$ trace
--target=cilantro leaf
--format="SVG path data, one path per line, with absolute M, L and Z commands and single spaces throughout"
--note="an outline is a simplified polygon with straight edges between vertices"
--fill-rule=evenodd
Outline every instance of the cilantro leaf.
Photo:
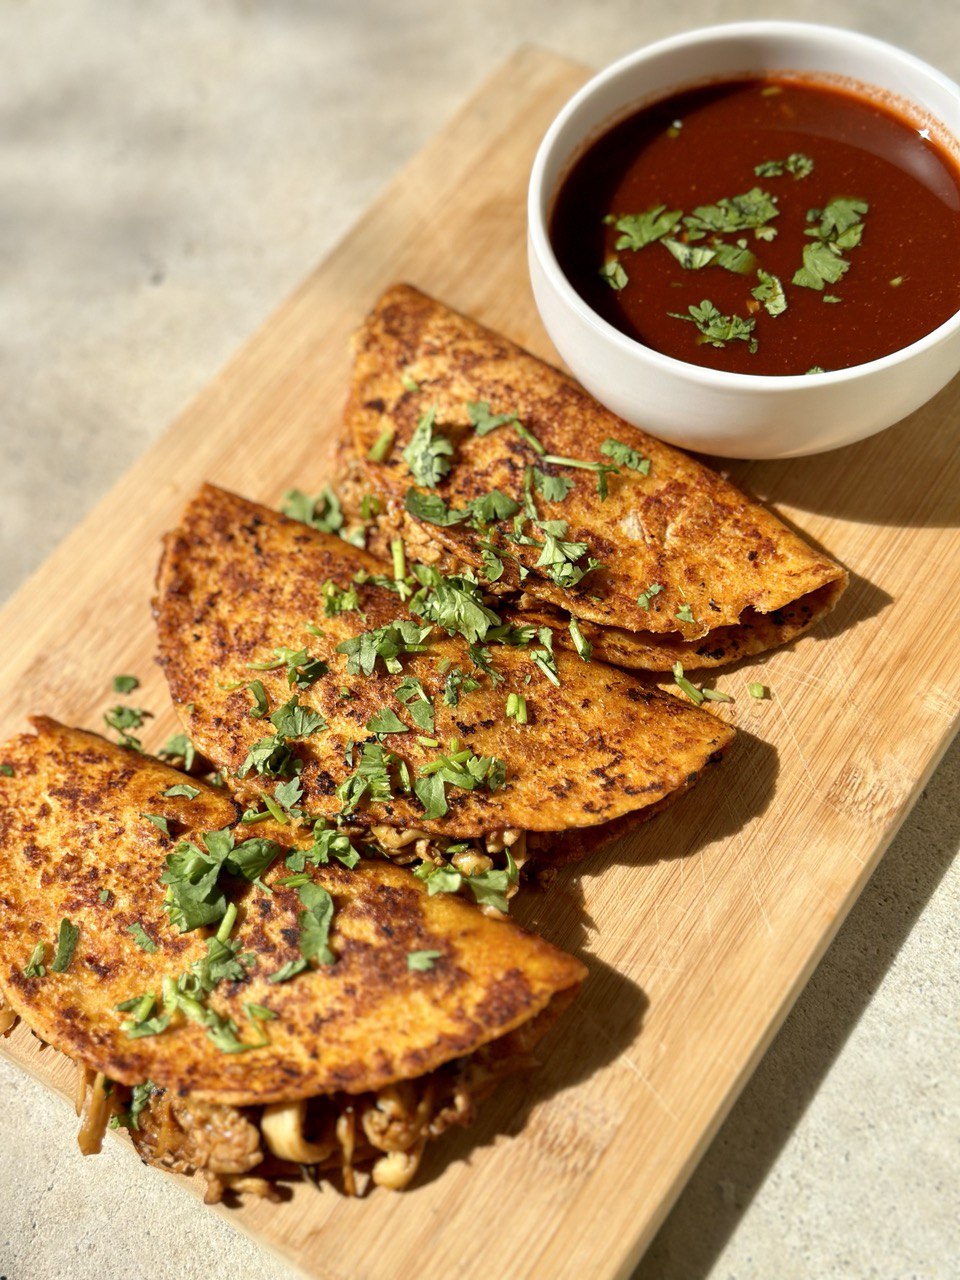
M 849 262 L 827 243 L 816 241 L 803 247 L 803 265 L 797 270 L 792 278 L 792 284 L 821 291 L 826 283 L 837 283 L 849 268 Z
M 248 713 L 250 717 L 260 719 L 264 717 L 269 709 L 269 706 L 263 684 L 260 680 L 254 680 L 247 685 L 254 699 L 254 704 Z
M 630 280 L 620 261 L 614 257 L 604 262 L 598 272 L 601 278 L 605 280 L 611 288 L 618 292 L 624 288 Z
M 625 250 L 637 251 L 667 235 L 676 225 L 682 210 L 668 210 L 664 204 L 653 206 L 640 214 L 626 214 L 615 218 L 612 216 L 604 220 L 613 225 L 621 234 L 615 242 L 615 247 L 618 251 Z
M 61 918 L 54 959 L 49 967 L 55 972 L 65 972 L 71 962 L 80 932 L 79 927 L 75 925 L 67 918 Z
M 781 281 L 778 277 L 767 272 L 760 268 L 757 272 L 759 283 L 751 291 L 752 296 L 762 303 L 770 316 L 775 317 L 783 313 L 787 308 L 787 302 Z
M 383 708 L 372 716 L 368 721 L 365 727 L 369 733 L 380 735 L 409 732 L 409 727 L 402 722 L 393 710 L 387 708 Z
M 314 498 L 300 490 L 293 489 L 285 493 L 281 507 L 282 514 L 292 519 L 306 524 L 322 532 L 337 533 L 341 531 L 344 523 L 342 508 L 337 495 L 331 487 L 327 486 Z
M 277 733 L 285 738 L 306 738 L 327 727 L 326 722 L 322 715 L 300 704 L 296 694 L 290 700 L 275 711 L 270 717 L 270 722 L 275 726 Z
M 453 443 L 445 436 L 433 431 L 438 406 L 434 405 L 419 420 L 417 426 L 402 456 L 417 483 L 428 488 L 434 488 L 451 469 L 450 459 L 454 452 Z
M 406 705 L 415 725 L 426 733 L 433 733 L 435 726 L 435 719 L 433 705 L 424 690 L 421 681 L 415 677 L 408 676 L 396 687 L 395 696 Z
M 564 477 L 550 475 L 537 468 L 533 469 L 533 476 L 535 487 L 542 495 L 546 501 L 555 502 L 563 501 L 574 486 L 574 482 Z
M 135 942 L 141 949 L 150 954 L 155 953 L 158 949 L 157 945 L 146 931 L 141 923 L 138 921 L 127 927 L 127 931 L 131 933 Z
M 123 1128 L 139 1130 L 139 1118 L 155 1092 L 162 1092 L 161 1088 L 149 1079 L 133 1087 L 131 1101 L 127 1111 L 112 1116 L 109 1123 L 111 1128 Z
M 479 582 L 465 575 L 454 575 L 447 577 L 437 576 L 434 584 L 420 590 L 410 602 L 410 610 L 432 623 L 436 623 L 450 634 L 460 633 L 472 644 L 484 639 L 491 628 L 501 625 L 500 616 L 484 604 Z
M 346 815 L 353 811 L 363 796 L 367 794 L 372 802 L 381 803 L 392 799 L 394 793 L 389 769 L 397 761 L 397 757 L 388 751 L 379 743 L 364 743 L 361 749 L 361 758 L 356 770 L 337 787 L 337 796 L 343 806 L 342 811 Z
M 662 584 L 655 582 L 646 588 L 638 597 L 636 602 L 639 607 L 645 610 L 649 610 L 652 598 L 664 590 Z
M 139 816 L 148 821 L 160 831 L 164 835 L 169 837 L 171 834 L 167 819 L 160 815 L 144 813 Z
M 334 903 L 329 893 L 322 887 L 311 882 L 299 887 L 297 892 L 304 909 L 298 916 L 300 932 L 299 944 L 303 958 L 308 961 L 316 959 L 319 964 L 330 965 L 335 964 L 335 957 L 328 947 L 329 934 L 334 912 Z
M 160 759 L 182 759 L 184 771 L 189 773 L 195 761 L 196 751 L 190 739 L 186 734 L 180 733 L 171 737 L 159 753 Z
M 44 977 L 46 973 L 46 968 L 44 963 L 46 950 L 45 944 L 41 942 L 36 944 L 23 971 L 24 976 L 29 978 L 40 977 Z
M 732 197 L 719 200 L 716 204 L 696 207 L 692 214 L 682 219 L 691 240 L 700 239 L 710 233 L 727 233 L 763 227 L 779 215 L 775 198 L 758 187 L 753 187 L 749 191 Z
M 618 466 L 625 467 L 645 475 L 649 474 L 651 463 L 649 459 L 644 457 L 636 450 L 624 443 L 617 440 L 608 438 L 600 445 L 600 452 L 606 456 L 611 457 Z
M 348 655 L 347 670 L 349 674 L 372 675 L 378 659 L 382 661 L 387 671 L 393 674 L 400 674 L 402 667 L 398 659 L 400 653 L 421 652 L 427 647 L 424 643 L 432 631 L 432 624 L 420 626 L 411 620 L 401 620 L 389 625 L 354 636 L 337 645 L 336 652 Z
M 163 791 L 163 795 L 170 798 L 179 797 L 183 797 L 189 800 L 195 799 L 200 793 L 200 789 L 187 784 L 177 784 Z
M 431 493 L 423 493 L 411 487 L 407 491 L 405 498 L 405 510 L 415 518 L 438 527 L 449 527 L 467 519 L 469 514 L 467 510 L 450 508 L 439 494 Z
M 594 647 L 587 641 L 582 632 L 578 621 L 575 617 L 571 616 L 569 623 L 569 630 L 572 641 L 578 654 L 583 661 L 589 661 Z
M 704 700 L 704 694 L 692 684 L 684 674 L 684 670 L 681 662 L 677 661 L 674 665 L 672 671 L 675 682 L 680 690 L 694 703 L 699 706 Z
M 140 683 L 139 679 L 134 675 L 120 675 L 113 676 L 112 685 L 113 692 L 125 695 L 135 690 L 139 687 Z
M 441 954 L 440 950 L 431 950 L 425 949 L 408 952 L 407 957 L 407 968 L 411 971 L 430 971 L 434 968 L 436 960 L 440 958 Z
M 709 299 L 704 299 L 699 306 L 693 305 L 688 306 L 688 314 L 669 312 L 669 316 L 695 324 L 701 336 L 699 340 L 715 347 L 722 348 L 730 341 L 739 340 L 747 341 L 751 352 L 756 350 L 756 339 L 751 336 L 756 323 L 753 318 L 745 320 L 737 315 L 724 316 Z
M 679 263 L 681 267 L 687 270 L 696 270 L 704 268 L 712 262 L 716 256 L 716 250 L 702 245 L 688 244 L 669 238 L 660 241 Z

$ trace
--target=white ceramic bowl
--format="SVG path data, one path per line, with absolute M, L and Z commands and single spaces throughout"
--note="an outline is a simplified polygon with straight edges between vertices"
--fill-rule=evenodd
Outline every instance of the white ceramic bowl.
M 702 29 L 648 46 L 601 71 L 567 102 L 546 133 L 532 169 L 528 199 L 528 255 L 534 297 L 547 330 L 563 360 L 593 396 L 620 416 L 659 437 L 689 448 L 729 457 L 774 458 L 814 453 L 854 442 L 894 424 L 929 399 L 960 370 L 960 311 L 920 340 L 891 355 L 861 365 L 817 375 L 767 376 L 736 374 L 688 364 L 645 347 L 600 318 L 575 291 L 562 272 L 549 242 L 548 222 L 553 196 L 571 164 L 592 140 L 637 107 L 707 79 L 781 71 L 820 73 L 875 87 L 904 114 L 926 128 L 960 162 L 960 87 L 928 65 L 891 45 L 851 31 L 793 22 L 757 21 Z

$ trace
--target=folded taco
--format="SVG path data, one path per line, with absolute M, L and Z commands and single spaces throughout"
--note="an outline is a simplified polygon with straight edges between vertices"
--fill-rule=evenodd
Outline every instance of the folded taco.
M 526 613 L 565 618 L 572 614 L 599 657 L 620 665 L 660 671 L 674 666 L 711 667 L 768 649 L 798 636 L 832 608 L 848 581 L 844 570 L 709 468 L 631 426 L 600 406 L 573 380 L 492 331 L 403 284 L 383 295 L 357 335 L 355 364 L 340 454 L 342 481 L 353 518 L 363 496 L 373 551 L 382 554 L 384 538 L 397 528 L 405 538 L 433 544 L 449 565 L 467 566 L 494 591 L 513 593 Z M 502 495 L 499 508 L 491 506 L 490 493 Z
M 345 836 L 322 822 L 309 830 L 270 821 L 245 827 L 230 795 L 128 748 L 40 717 L 34 729 L 0 749 L 0 1013 L 5 1031 L 18 1015 L 36 1035 L 77 1062 L 83 1110 L 81 1148 L 96 1152 L 107 1124 L 125 1127 L 145 1162 L 183 1172 L 204 1171 L 211 1203 L 231 1192 L 275 1196 L 279 1179 L 330 1174 L 353 1192 L 358 1169 L 370 1169 L 374 1183 L 399 1189 L 411 1180 L 426 1142 L 471 1119 L 476 1106 L 506 1073 L 531 1064 L 531 1050 L 586 976 L 582 964 L 505 920 L 491 918 L 455 894 L 432 892 L 409 871 L 383 860 L 363 861 Z

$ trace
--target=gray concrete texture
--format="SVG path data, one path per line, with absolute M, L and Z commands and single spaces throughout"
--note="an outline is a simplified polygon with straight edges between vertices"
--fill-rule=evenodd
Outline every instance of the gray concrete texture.
M 655 38 L 706 23 L 752 17 L 786 17 L 848 25 L 899 43 L 960 79 L 960 11 L 952 0 L 816 0 L 775 4 L 682 0 L 670 6 L 627 0 L 354 1 L 232 0 L 155 0 L 149 5 L 103 0 L 6 0 L 0 7 L 0 253 L 0 356 L 5 391 L 0 421 L 0 599 L 16 587 L 340 236 L 382 186 L 505 56 L 532 41 L 597 66 Z M 950 751 L 641 1264 L 636 1280 L 865 1280 L 950 1279 L 960 1274 L 957 1182 L 960 1165 L 958 874 L 960 749 Z M 114 1142 L 95 1160 L 78 1157 L 69 1109 L 7 1064 L 0 1064 L 0 1274 L 14 1280 L 194 1279 L 216 1274 L 277 1280 L 292 1273 Z

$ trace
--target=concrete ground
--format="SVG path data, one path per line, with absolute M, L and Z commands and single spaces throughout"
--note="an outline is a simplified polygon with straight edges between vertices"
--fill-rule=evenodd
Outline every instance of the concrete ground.
M 960 79 L 960 12 L 952 0 L 794 0 L 776 5 L 688 0 L 660 6 L 631 0 L 493 0 L 319 1 L 155 0 L 148 7 L 97 0 L 8 0 L 0 6 L 0 254 L 0 346 L 5 394 L 0 417 L 0 600 L 16 587 L 347 228 L 375 193 L 517 44 L 535 41 L 596 66 L 657 37 L 707 22 L 764 16 L 803 18 L 857 27 L 901 44 Z M 949 1279 L 959 1274 L 960 1072 L 958 873 L 960 750 L 954 745 L 638 1269 L 636 1280 L 866 1280 Z M 5 1063 L 0 1063 L 0 1275 L 12 1280 L 192 1279 L 217 1274 L 278 1280 L 292 1273 L 158 1175 L 143 1176 L 117 1143 L 92 1162 L 78 1159 L 66 1107 Z

